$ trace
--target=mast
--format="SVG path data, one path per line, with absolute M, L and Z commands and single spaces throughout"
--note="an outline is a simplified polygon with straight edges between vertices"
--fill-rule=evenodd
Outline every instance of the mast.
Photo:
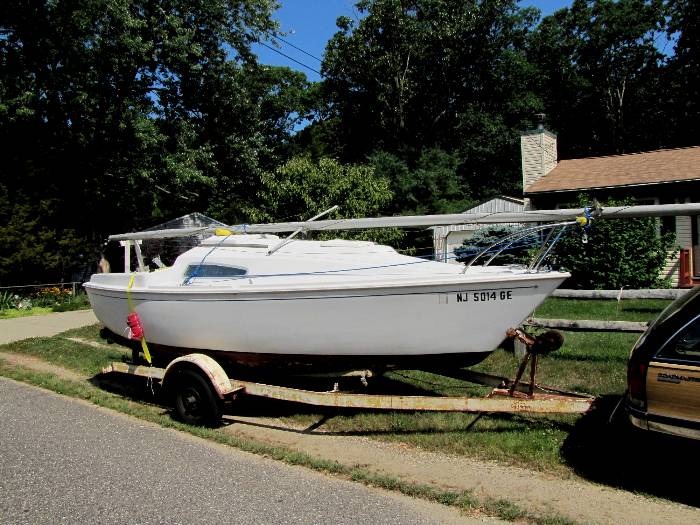
M 243 233 L 276 233 L 293 232 L 299 229 L 306 231 L 337 231 L 363 229 L 420 227 L 428 228 L 434 226 L 464 224 L 533 223 L 557 222 L 575 219 L 584 215 L 585 208 L 538 210 L 511 212 L 470 213 L 412 216 L 320 220 L 311 222 L 305 221 L 228 226 L 232 231 Z M 700 203 L 688 203 L 686 204 L 675 204 L 608 207 L 599 209 L 595 219 L 615 219 L 688 215 L 700 214 Z M 212 233 L 219 228 L 209 227 L 190 228 L 133 232 L 108 236 L 110 240 L 121 241 L 181 237 L 202 233 Z

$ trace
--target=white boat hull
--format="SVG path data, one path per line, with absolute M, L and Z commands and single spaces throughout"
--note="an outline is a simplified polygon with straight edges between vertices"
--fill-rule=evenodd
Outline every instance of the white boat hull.
M 231 353 L 289 356 L 351 356 L 382 359 L 474 353 L 487 355 L 501 343 L 508 328 L 518 326 L 569 274 L 550 272 L 538 274 L 518 274 L 506 279 L 501 275 L 491 281 L 460 276 L 432 283 L 401 284 L 262 291 L 199 290 L 185 287 L 181 289 L 133 289 L 130 293 L 136 311 L 140 316 L 147 342 L 170 347 Z M 94 279 L 85 285 L 96 316 L 110 330 L 119 335 L 127 335 L 126 320 L 129 310 L 126 288 L 129 275 L 111 273 L 109 282 L 102 284 Z

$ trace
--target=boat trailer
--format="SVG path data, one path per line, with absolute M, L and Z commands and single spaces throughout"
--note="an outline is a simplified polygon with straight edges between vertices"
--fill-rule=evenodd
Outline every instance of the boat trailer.
M 207 355 L 197 352 L 176 358 L 164 368 L 115 361 L 101 372 L 105 374 L 114 373 L 148 378 L 149 382 L 158 383 L 173 400 L 176 412 L 180 419 L 189 424 L 217 425 L 222 417 L 224 405 L 244 395 L 298 403 L 320 407 L 405 411 L 439 411 L 493 413 L 534 413 L 547 414 L 586 413 L 591 407 L 595 397 L 586 394 L 564 391 L 539 385 L 535 381 L 538 357 L 560 347 L 564 339 L 556 332 L 549 332 L 534 338 L 520 330 L 510 329 L 506 335 L 525 344 L 526 350 L 515 378 L 511 380 L 503 377 L 462 369 L 435 371 L 439 375 L 491 387 L 490 393 L 483 397 L 427 396 L 352 393 L 340 391 L 336 382 L 332 391 L 316 391 L 262 383 L 229 377 L 219 362 Z M 358 376 L 365 386 L 374 373 L 367 370 L 332 375 L 338 377 Z M 519 381 L 530 363 L 530 380 L 526 383 Z

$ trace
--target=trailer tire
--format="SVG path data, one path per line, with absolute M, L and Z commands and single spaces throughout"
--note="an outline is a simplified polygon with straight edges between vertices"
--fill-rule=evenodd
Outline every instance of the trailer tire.
M 223 404 L 213 391 L 212 387 L 206 379 L 197 371 L 185 369 L 178 374 L 177 381 L 175 385 L 174 400 L 176 414 L 180 420 L 188 424 L 203 426 L 219 426 L 223 411 Z

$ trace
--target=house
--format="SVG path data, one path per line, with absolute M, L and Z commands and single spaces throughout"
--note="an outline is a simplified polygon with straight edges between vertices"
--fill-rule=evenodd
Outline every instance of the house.
M 521 135 L 523 193 L 526 209 L 551 209 L 572 207 L 575 203 L 577 195 L 582 193 L 599 200 L 631 198 L 639 204 L 664 204 L 698 202 L 700 198 L 700 146 L 672 149 L 665 149 L 638 153 L 557 161 L 557 136 L 540 125 L 537 130 L 527 131 Z M 675 286 L 686 287 L 700 284 L 700 247 L 699 243 L 700 215 L 662 218 L 660 228 L 675 233 L 680 254 L 669 259 L 663 275 L 671 279 Z
M 460 247 L 464 240 L 474 235 L 475 231 L 484 227 L 484 224 L 459 224 L 461 225 L 438 226 L 433 228 L 433 237 L 435 257 L 436 261 L 441 261 L 453 263 L 457 263 L 454 254 L 454 249 Z M 494 198 L 464 212 L 465 214 L 474 213 L 515 212 L 520 212 L 524 210 L 524 200 L 505 196 Z

